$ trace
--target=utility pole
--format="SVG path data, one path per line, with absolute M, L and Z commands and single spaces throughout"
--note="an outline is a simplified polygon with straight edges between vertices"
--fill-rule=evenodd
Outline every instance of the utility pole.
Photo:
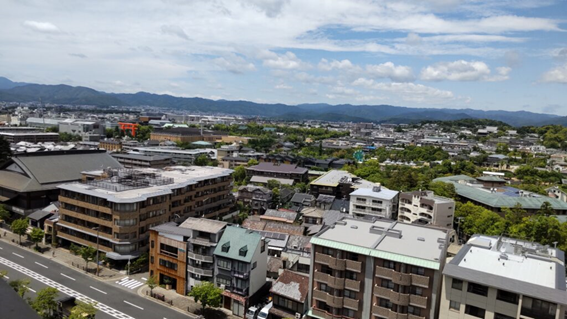
M 99 276 L 99 230 L 100 226 L 92 229 L 96 229 L 97 233 L 96 252 L 96 275 Z

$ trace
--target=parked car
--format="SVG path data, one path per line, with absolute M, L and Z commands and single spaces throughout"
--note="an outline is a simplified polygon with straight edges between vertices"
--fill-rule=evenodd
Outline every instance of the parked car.
M 257 319 L 267 319 L 269 314 L 270 309 L 272 308 L 273 302 L 271 302 L 264 306 L 258 315 Z

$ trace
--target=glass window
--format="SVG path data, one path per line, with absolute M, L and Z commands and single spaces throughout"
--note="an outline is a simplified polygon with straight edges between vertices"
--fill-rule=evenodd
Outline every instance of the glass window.
M 356 312 L 351 309 L 343 308 L 342 313 L 343 311 L 343 316 L 353 318 L 355 314 L 355 313 Z
M 408 306 L 407 310 L 409 314 L 412 314 L 416 316 L 420 316 L 421 314 L 421 309 L 416 307 L 410 306 Z
M 424 275 L 425 271 L 423 267 L 412 266 L 411 269 L 411 273 L 420 275 Z
M 390 280 L 385 279 L 381 279 L 381 285 L 382 287 L 390 289 L 394 289 L 394 283 Z
M 502 301 L 514 304 L 518 304 L 519 298 L 517 294 L 515 293 L 510 292 L 502 290 L 499 289 L 497 292 L 497 299 Z
M 451 300 L 450 302 L 449 309 L 452 310 L 460 311 L 460 302 L 455 301 Z
M 487 296 L 488 292 L 488 287 L 483 285 L 478 284 L 469 282 L 468 284 L 467 291 L 468 292 L 483 296 Z
M 395 263 L 393 261 L 385 260 L 383 262 L 383 267 L 391 269 L 395 269 Z
M 423 289 L 419 287 L 412 286 L 411 289 L 411 294 L 415 295 L 422 296 L 423 292 Z
M 391 300 L 380 298 L 379 303 L 380 306 L 386 308 L 391 309 L 392 307 L 392 303 L 389 301 Z
M 471 316 L 473 316 L 479 318 L 485 318 L 485 309 L 484 309 L 469 305 L 466 305 L 465 309 L 465 313 Z
M 343 296 L 349 298 L 353 299 L 357 299 L 357 297 L 356 292 L 349 290 L 345 289 L 344 292 Z
M 227 269 L 231 269 L 231 262 L 227 260 L 221 259 L 217 259 L 217 266 L 220 268 Z
M 334 250 L 327 247 L 323 247 L 322 249 L 322 253 L 326 255 L 334 256 L 335 255 L 335 251 Z
M 458 290 L 462 290 L 463 282 L 464 281 L 454 278 L 452 280 L 452 288 Z
M 503 314 L 497 313 L 495 313 L 494 318 L 495 319 L 515 319 L 515 317 L 509 316 Z
M 166 260 L 160 259 L 159 260 L 159 265 L 170 269 L 177 270 L 177 264 Z
M 320 283 L 319 289 L 321 290 L 319 291 L 330 292 L 330 289 L 327 284 L 323 283 Z
M 350 271 L 346 270 L 348 271 L 345 271 L 345 278 L 352 280 L 357 280 L 357 273 Z

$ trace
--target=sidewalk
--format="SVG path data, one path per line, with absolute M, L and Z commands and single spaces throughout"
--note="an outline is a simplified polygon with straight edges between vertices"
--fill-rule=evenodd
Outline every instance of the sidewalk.
M 50 245 L 46 245 L 39 243 L 38 245 L 41 249 L 42 253 L 38 252 L 34 250 L 34 245 L 32 242 L 25 240 L 26 236 L 22 236 L 22 244 L 20 247 L 29 249 L 31 251 L 45 258 L 47 258 L 80 272 L 85 273 L 85 261 L 79 256 L 71 254 L 67 249 L 59 248 L 54 248 Z M 92 271 L 86 274 L 98 280 L 105 281 L 115 280 L 126 276 L 120 272 L 101 266 L 100 267 L 99 277 L 93 275 L 97 265 L 93 262 L 89 262 L 89 270 Z M 19 236 L 14 234 L 9 231 L 4 229 L 0 229 L 1 240 L 8 243 L 18 246 Z
M 200 318 L 201 304 L 194 301 L 192 297 L 177 294 L 175 290 L 169 290 L 159 287 L 153 289 L 153 294 L 162 294 L 165 298 L 165 302 L 150 296 L 150 291 L 149 287 L 145 285 L 138 290 L 138 295 L 158 303 L 170 306 L 191 317 L 196 318 Z M 242 317 L 234 316 L 231 311 L 223 308 L 208 308 L 206 318 L 209 319 L 240 319 Z

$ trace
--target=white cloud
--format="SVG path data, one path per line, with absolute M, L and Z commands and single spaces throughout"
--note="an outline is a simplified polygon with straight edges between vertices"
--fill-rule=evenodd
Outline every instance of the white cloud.
M 176 36 L 180 38 L 185 40 L 189 40 L 189 37 L 181 27 L 177 25 L 162 25 L 161 28 L 161 32 L 164 34 Z
M 28 21 L 24 21 L 23 25 L 28 28 L 35 31 L 45 33 L 59 33 L 61 32 L 59 28 L 53 24 L 49 22 Z
M 486 63 L 479 61 L 471 61 L 460 60 L 452 62 L 440 62 L 423 68 L 420 75 L 420 80 L 431 81 L 502 81 L 508 79 L 508 75 L 511 70 L 509 67 L 503 67 L 497 68 L 497 75 L 491 77 L 491 71 L 489 67 Z
M 275 86 L 276 89 L 285 90 L 289 90 L 293 88 L 293 87 L 290 86 L 283 83 L 280 83 Z
M 284 6 L 290 2 L 289 0 L 247 0 L 245 1 L 241 1 L 243 5 L 251 5 L 255 7 L 266 14 L 266 16 L 273 18 L 279 16 Z
M 375 82 L 373 79 L 359 78 L 352 83 L 352 85 L 380 91 L 390 92 L 391 93 L 406 101 L 428 103 L 439 103 L 457 99 L 451 91 L 442 90 L 414 83 L 393 83 Z
M 88 57 L 87 56 L 81 53 L 69 53 L 69 56 L 76 57 L 84 59 Z
M 410 82 L 415 80 L 411 67 L 405 66 L 397 66 L 390 62 L 385 63 L 376 65 L 366 65 L 366 71 L 370 77 L 377 78 L 388 78 L 394 82 Z
M 561 48 L 557 49 L 554 49 L 552 52 L 552 57 L 557 60 L 562 61 L 567 61 L 567 48 Z
M 323 84 L 331 84 L 336 82 L 335 78 L 334 78 L 330 76 L 316 76 L 309 74 L 305 72 L 299 72 L 294 75 L 294 78 L 299 81 L 305 83 L 309 83 L 314 84 L 312 83 Z
M 522 63 L 522 58 L 519 53 L 519 52 L 515 50 L 510 50 L 512 51 L 507 51 L 504 56 L 504 59 L 508 67 L 510 67 L 514 68 L 520 66 Z
M 213 59 L 213 63 L 222 68 L 232 73 L 237 74 L 241 74 L 252 71 L 256 71 L 256 68 L 254 64 L 245 60 L 245 59 L 239 56 L 235 55 L 229 55 L 229 56 Z
M 354 65 L 350 61 L 346 59 L 341 61 L 335 60 L 327 61 L 329 60 L 322 58 L 318 65 L 319 69 L 324 71 L 339 70 L 347 70 L 358 69 L 359 67 Z
M 422 39 L 418 34 L 411 32 L 413 33 L 409 33 L 405 39 L 405 41 L 408 45 L 412 45 L 413 46 L 421 44 L 422 40 Z
M 310 65 L 297 57 L 293 52 L 287 51 L 286 53 L 279 55 L 269 50 L 265 50 L 259 53 L 259 58 L 263 60 L 263 65 L 267 67 L 278 69 L 297 70 L 301 70 L 305 69 L 310 68 Z
M 560 83 L 567 84 L 567 63 L 564 64 L 551 69 L 543 74 L 541 78 L 541 82 L 550 83 Z

